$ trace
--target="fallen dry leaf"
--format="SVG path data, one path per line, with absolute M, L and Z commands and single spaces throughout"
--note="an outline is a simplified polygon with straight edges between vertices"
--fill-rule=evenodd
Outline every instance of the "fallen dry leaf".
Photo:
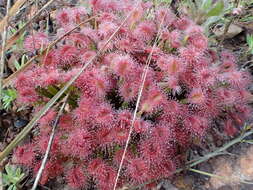
M 223 178 L 211 177 L 208 185 L 208 183 L 207 182 L 206 187 L 211 185 L 212 189 L 219 189 L 220 187 L 228 185 L 229 186 L 233 186 L 233 189 L 237 189 L 235 188 L 239 186 L 239 184 L 244 182 L 245 181 L 252 181 L 253 179 L 253 146 L 249 147 L 246 152 L 240 155 L 236 161 L 233 160 L 228 157 L 220 157 L 216 160 L 215 161 L 214 165 L 215 171 L 212 173 L 219 176 Z
M 242 27 L 238 26 L 234 24 L 231 24 L 227 32 L 224 37 L 224 39 L 228 39 L 232 38 L 237 35 L 243 31 Z M 222 37 L 224 33 L 225 27 L 223 24 L 222 26 L 218 26 L 213 29 L 214 34 L 219 38 L 221 38 Z
M 212 177 L 210 178 L 210 182 L 213 188 L 217 189 L 225 185 L 233 183 L 233 178 L 232 180 L 233 175 L 233 171 L 232 164 L 227 159 L 223 158 L 218 158 L 220 159 L 216 160 L 215 167 L 216 168 L 213 174 L 223 177 L 223 179 L 218 178 L 216 177 Z
M 240 171 L 241 173 L 246 179 L 243 180 L 252 180 L 253 178 L 253 146 L 251 146 L 244 155 L 241 156 L 238 161 L 238 165 L 240 166 Z

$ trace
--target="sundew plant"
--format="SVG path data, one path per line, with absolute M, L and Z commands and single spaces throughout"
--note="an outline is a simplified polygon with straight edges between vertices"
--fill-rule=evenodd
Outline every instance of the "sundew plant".
M 87 68 L 68 90 L 69 97 L 67 101 L 68 107 L 61 116 L 52 146 L 49 158 L 39 183 L 44 184 L 58 176 L 63 176 L 70 187 L 77 189 L 93 186 L 101 190 L 113 189 L 122 156 L 131 127 L 133 128 L 117 186 L 119 188 L 125 186 L 134 186 L 151 180 L 170 177 L 176 169 L 184 164 L 182 156 L 190 147 L 194 138 L 204 139 L 207 133 L 218 123 L 230 137 L 235 135 L 245 121 L 249 118 L 252 111 L 248 104 L 252 96 L 247 89 L 251 81 L 249 73 L 238 69 L 235 56 L 230 52 L 225 50 L 218 52 L 209 48 L 207 38 L 204 34 L 202 28 L 183 15 L 176 16 L 168 7 L 162 5 L 154 7 L 151 2 L 137 2 L 133 0 L 90 0 L 90 10 L 83 7 L 65 8 L 56 13 L 57 30 L 57 35 L 48 36 L 45 32 L 38 32 L 28 35 L 23 43 L 25 48 L 29 53 L 47 46 L 54 40 L 91 16 L 97 17 L 82 25 L 59 42 L 37 63 L 31 66 L 19 75 L 15 83 L 15 87 L 18 93 L 17 102 L 34 107 L 35 113 L 69 81 L 91 58 L 95 56 L 114 32 L 119 28 L 117 33 L 105 48 Z M 58 108 L 51 108 L 41 119 L 31 142 L 19 146 L 14 153 L 15 162 L 32 169 L 36 175 L 47 146 L 53 123 L 56 117 Z M 142 84 L 143 73 L 150 57 L 150 60 L 136 117 L 132 126 L 131 124 L 138 94 Z M 127 21 L 120 27 L 122 21 L 128 16 Z

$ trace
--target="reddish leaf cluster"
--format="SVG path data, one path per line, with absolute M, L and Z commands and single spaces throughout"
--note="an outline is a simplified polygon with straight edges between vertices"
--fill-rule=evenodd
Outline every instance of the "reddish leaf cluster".
M 60 175 L 64 174 L 70 186 L 77 189 L 93 183 L 100 189 L 107 190 L 112 189 L 129 131 L 145 65 L 161 25 L 161 38 L 158 42 L 151 56 L 151 61 L 144 87 L 137 118 L 134 124 L 133 132 L 120 177 L 119 185 L 140 183 L 153 179 L 171 176 L 180 162 L 180 154 L 190 146 L 193 137 L 203 138 L 205 134 L 215 120 L 224 121 L 225 131 L 230 135 L 236 134 L 238 126 L 242 124 L 251 114 L 251 109 L 247 104 L 252 95 L 246 90 L 251 80 L 248 73 L 237 68 L 236 63 L 236 58 L 229 52 L 216 53 L 208 47 L 208 40 L 203 33 L 202 28 L 183 16 L 178 17 L 165 7 L 158 7 L 154 16 L 147 16 L 152 8 L 152 3 L 139 3 L 128 19 L 105 49 L 81 75 L 69 89 L 71 94 L 68 104 L 71 111 L 62 115 L 59 123 L 50 155 L 50 159 L 44 171 L 41 183 Z M 91 13 L 83 8 L 70 8 L 59 11 L 56 18 L 59 25 L 58 36 L 67 31 L 91 15 L 98 15 L 95 19 L 81 26 L 79 30 L 72 32 L 43 58 L 40 65 L 34 65 L 25 72 L 19 75 L 16 85 L 19 95 L 18 101 L 35 106 L 37 110 L 77 73 L 79 69 L 93 57 L 136 5 L 134 0 L 91 0 Z M 42 156 L 45 152 L 51 129 L 57 110 L 50 110 L 40 121 L 40 132 L 31 144 L 20 146 L 15 153 L 15 157 L 18 163 L 33 167 L 36 172 Z M 25 44 L 26 51 L 32 51 L 48 44 L 52 39 L 41 32 L 27 37 Z

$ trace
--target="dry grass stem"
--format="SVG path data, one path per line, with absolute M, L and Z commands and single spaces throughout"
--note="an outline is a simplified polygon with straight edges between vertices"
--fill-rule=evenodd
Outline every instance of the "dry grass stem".
M 40 167 L 38 171 L 37 175 L 35 179 L 35 181 L 31 190 L 36 190 L 37 186 L 42 175 L 44 169 L 46 165 L 47 160 L 49 155 L 54 138 L 55 133 L 57 125 L 66 105 L 69 95 L 70 94 L 66 95 L 63 101 L 63 103 L 58 113 L 56 118 L 55 119 L 52 130 L 47 147 L 46 152 L 43 159 Z
M 3 32 L 5 27 L 8 23 L 9 18 L 13 16 L 18 12 L 19 12 L 19 11 L 21 7 L 26 1 L 27 0 L 17 0 L 13 6 L 11 8 L 6 15 L 0 22 L 0 33 Z
M 25 31 L 28 26 L 43 12 L 46 8 L 54 2 L 54 0 L 51 0 L 48 2 L 37 12 L 36 13 L 29 21 L 25 23 L 25 25 L 12 35 L 7 41 L 5 48 L 5 50 L 7 50 L 12 47 L 11 46 L 15 44 L 16 42 Z
M 115 181 L 113 190 L 116 190 L 117 185 L 118 181 L 125 157 L 127 150 L 131 137 L 131 135 L 133 131 L 134 122 L 135 122 L 137 115 L 137 113 L 142 95 L 143 90 L 147 75 L 149 66 L 152 58 L 152 55 L 156 46 L 156 44 L 160 38 L 160 35 L 164 19 L 164 17 L 163 17 L 159 27 L 157 35 L 153 45 L 151 51 L 145 64 L 145 66 L 141 79 L 141 84 L 139 90 L 134 112 L 129 131 L 128 136 L 124 149 L 122 157 L 120 163 Z
M 8 30 L 8 22 L 6 22 L 5 22 L 3 26 L 4 32 L 3 30 L 2 37 L 2 47 L 1 51 L 0 66 L 0 108 L 2 103 L 2 101 L 1 103 L 3 88 L 3 81 L 4 75 L 3 77 L 4 72 L 5 58 L 5 47 L 7 38 Z M 6 17 L 7 21 L 8 21 L 9 10 L 10 4 L 10 0 L 7 1 L 6 13 Z M 0 25 L 1 27 L 1 23 Z

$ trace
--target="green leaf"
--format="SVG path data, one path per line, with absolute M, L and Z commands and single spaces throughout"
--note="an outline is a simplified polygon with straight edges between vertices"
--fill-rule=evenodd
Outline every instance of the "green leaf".
M 6 92 L 7 95 L 13 100 L 17 97 L 17 93 L 16 90 L 12 89 L 7 89 Z
M 25 175 L 25 173 L 22 173 L 20 176 L 20 177 L 19 181 L 23 179 Z
M 244 141 L 241 141 L 249 144 L 253 144 L 253 140 L 242 140 Z
M 13 184 L 17 184 L 19 182 L 20 178 L 17 176 L 13 176 L 11 179 L 11 183 Z
M 210 9 L 212 4 L 212 0 L 203 0 L 201 8 L 203 11 L 208 10 Z
M 60 90 L 58 89 L 54 86 L 53 85 L 49 85 L 47 88 L 48 92 L 52 94 L 53 95 L 58 94 L 56 93 Z
M 18 70 L 26 63 L 26 62 L 28 58 L 27 55 L 23 55 L 21 59 L 21 63 L 20 63 L 16 60 L 14 61 L 14 65 L 17 71 Z
M 208 17 L 214 16 L 218 16 L 219 15 L 223 12 L 224 6 L 224 2 L 222 1 L 220 1 L 215 4 L 215 5 L 207 14 Z
M 3 174 L 2 178 L 3 180 L 3 185 L 6 186 L 11 184 L 8 176 L 9 175 Z
M 250 35 L 247 35 L 246 38 L 247 44 L 251 43 L 250 42 Z
M 20 176 L 21 174 L 21 168 L 17 168 L 16 172 L 16 176 Z
M 22 66 L 26 63 L 26 59 L 27 61 L 28 59 L 27 55 L 24 54 L 21 59 L 21 66 Z
M 252 48 L 253 46 L 253 35 L 247 35 L 246 40 L 249 47 Z
M 10 31 L 12 34 L 16 33 L 18 31 L 14 28 L 11 28 Z
M 16 184 L 23 179 L 23 178 L 25 174 L 21 172 L 21 169 L 16 167 L 17 166 L 7 164 L 5 167 L 6 173 L 8 174 L 3 174 L 3 181 L 5 186 L 7 186 L 11 185 L 8 189 L 12 186 L 12 189 L 15 189 L 16 188 Z
M 253 54 L 253 35 L 247 35 L 246 37 L 246 41 L 248 45 L 248 52 L 251 54 Z
M 5 167 L 6 172 L 8 176 L 14 176 L 15 172 L 14 171 L 13 166 L 12 166 L 9 164 L 8 163 Z
M 18 70 L 22 67 L 21 66 L 17 60 L 14 61 L 14 65 L 16 69 L 17 70 Z
M 14 187 L 16 186 L 13 185 L 9 186 L 10 187 L 6 190 L 14 190 Z
M 5 109 L 9 109 L 10 106 L 13 101 L 17 98 L 17 94 L 16 90 L 12 89 L 6 89 L 8 90 L 3 90 L 2 98 L 3 104 L 3 108 Z

